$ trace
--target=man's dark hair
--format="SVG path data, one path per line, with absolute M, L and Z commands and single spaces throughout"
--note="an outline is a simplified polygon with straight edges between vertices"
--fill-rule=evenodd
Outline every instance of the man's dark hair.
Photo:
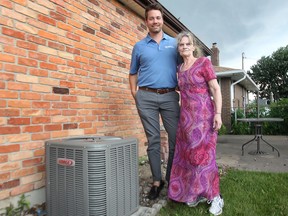
M 150 4 L 150 5 L 146 7 L 145 12 L 145 20 L 147 20 L 148 12 L 152 10 L 158 10 L 162 13 L 161 14 L 163 18 L 163 9 L 159 3 L 152 3 L 154 4 Z

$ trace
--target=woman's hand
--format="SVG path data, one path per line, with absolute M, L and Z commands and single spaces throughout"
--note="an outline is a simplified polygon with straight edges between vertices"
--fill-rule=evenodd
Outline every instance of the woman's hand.
M 220 129 L 222 125 L 221 113 L 217 113 L 214 115 L 213 124 L 213 129 L 217 131 L 220 130 Z

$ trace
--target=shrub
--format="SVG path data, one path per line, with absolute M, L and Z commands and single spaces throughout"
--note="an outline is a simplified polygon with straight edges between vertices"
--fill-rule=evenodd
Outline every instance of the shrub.
M 250 126 L 249 123 L 243 122 L 239 122 L 236 120 L 235 122 L 235 113 L 232 113 L 231 121 L 232 123 L 232 134 L 238 135 L 251 134 Z M 246 117 L 245 116 L 243 109 L 237 109 L 236 112 L 236 119 L 242 118 Z M 253 112 L 253 109 L 250 107 L 248 112 L 251 113 Z M 252 118 L 251 116 L 250 118 Z
M 218 135 L 223 135 L 227 134 L 227 129 L 225 125 L 223 123 L 222 125 L 219 131 L 218 130 Z
M 288 130 L 287 126 L 288 118 L 288 97 L 277 102 L 270 104 L 270 106 L 263 106 L 259 107 L 259 118 L 282 118 L 285 120 L 282 122 L 263 122 L 263 134 L 268 135 L 288 135 Z M 257 109 L 257 105 L 253 103 L 247 106 L 245 114 L 243 109 L 238 109 L 233 113 L 231 117 L 232 133 L 238 135 L 250 134 L 254 133 L 254 124 L 243 122 L 235 121 L 235 114 L 237 119 L 244 118 L 257 118 L 258 116 Z
M 278 135 L 288 135 L 288 130 L 287 126 L 288 118 L 288 98 L 284 98 L 286 99 L 282 99 L 275 103 L 270 104 L 270 108 L 269 117 L 274 118 L 282 118 L 285 120 L 282 122 L 276 122 L 266 123 L 263 125 L 263 129 L 265 134 Z

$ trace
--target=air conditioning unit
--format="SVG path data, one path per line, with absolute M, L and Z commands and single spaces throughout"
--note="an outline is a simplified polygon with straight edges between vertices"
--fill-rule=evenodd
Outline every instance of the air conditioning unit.
M 119 137 L 82 137 L 58 140 L 53 140 L 45 142 L 46 158 L 46 205 L 49 216 L 129 216 L 138 210 L 139 206 L 139 189 L 138 166 L 138 144 L 136 139 L 131 138 L 127 139 L 123 139 Z

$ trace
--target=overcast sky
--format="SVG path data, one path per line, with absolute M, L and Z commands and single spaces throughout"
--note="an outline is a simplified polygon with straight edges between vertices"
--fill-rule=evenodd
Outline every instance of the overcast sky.
M 210 48 L 215 41 L 220 51 L 220 66 L 229 67 L 237 69 L 242 69 L 242 52 L 244 52 L 244 69 L 249 70 L 251 66 L 255 64 L 263 56 L 269 56 L 279 48 L 288 45 L 288 0 L 158 0 L 165 8 L 177 18 L 193 33 Z

